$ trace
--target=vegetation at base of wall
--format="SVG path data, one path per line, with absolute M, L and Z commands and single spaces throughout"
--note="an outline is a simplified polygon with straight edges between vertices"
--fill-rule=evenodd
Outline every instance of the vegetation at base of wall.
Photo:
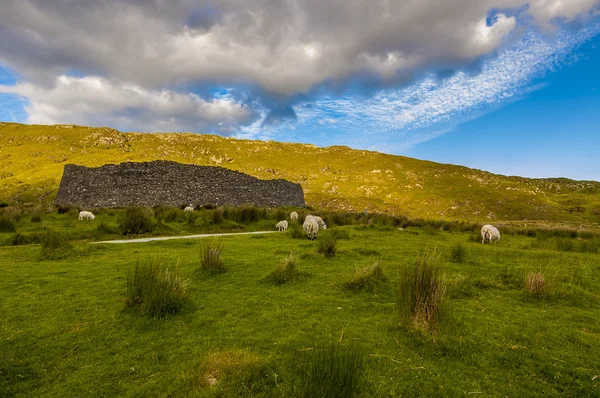
M 125 306 L 138 308 L 142 312 L 152 317 L 163 317 L 174 314 L 180 311 L 184 304 L 186 299 L 186 284 L 180 272 L 177 264 L 173 265 L 166 263 L 158 257 L 138 260 L 132 271 L 127 275 L 127 293 L 125 301 Z
M 119 221 L 119 226 L 120 230 L 123 235 L 138 234 L 142 234 L 152 232 L 154 225 L 148 209 L 139 207 L 130 207 L 125 209 L 122 216 Z

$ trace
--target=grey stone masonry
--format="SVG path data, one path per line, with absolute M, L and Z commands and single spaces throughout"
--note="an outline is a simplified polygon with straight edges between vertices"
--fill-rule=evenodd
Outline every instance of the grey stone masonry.
M 216 205 L 238 205 L 249 204 L 262 207 L 273 207 L 286 206 L 305 207 L 304 192 L 300 185 L 283 179 L 271 180 L 263 180 L 240 172 L 218 167 L 183 164 L 171 161 L 158 160 L 150 162 L 127 162 L 119 164 L 109 164 L 95 168 L 69 164 L 65 165 L 64 172 L 55 202 L 58 205 L 76 205 L 88 208 L 112 208 L 132 206 L 143 206 L 166 205 L 170 206 L 211 204 Z

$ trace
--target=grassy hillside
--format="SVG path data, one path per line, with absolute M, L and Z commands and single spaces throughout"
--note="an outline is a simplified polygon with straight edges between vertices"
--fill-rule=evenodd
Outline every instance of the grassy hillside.
M 158 134 L 124 133 L 108 128 L 93 128 L 68 125 L 43 126 L 0 123 L 0 201 L 10 202 L 49 203 L 55 197 L 65 163 L 93 166 L 128 161 L 148 161 L 162 159 L 194 164 L 219 166 L 239 171 L 264 179 L 284 178 L 302 184 L 307 204 L 316 208 L 363 211 L 367 205 L 370 210 L 405 216 L 441 219 L 460 219 L 476 221 L 497 220 L 545 220 L 555 222 L 600 223 L 600 183 L 575 181 L 564 179 L 530 179 L 497 175 L 478 170 L 339 146 L 322 148 L 311 145 L 240 140 L 216 136 L 181 133 Z

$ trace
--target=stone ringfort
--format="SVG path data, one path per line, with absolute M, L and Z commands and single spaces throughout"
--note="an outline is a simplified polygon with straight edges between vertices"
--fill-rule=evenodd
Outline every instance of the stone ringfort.
M 216 205 L 238 205 L 249 204 L 262 207 L 292 206 L 305 207 L 303 188 L 299 185 L 283 179 L 263 180 L 240 172 L 219 167 L 185 164 L 169 161 L 158 160 L 150 162 L 127 162 L 119 164 L 107 164 L 100 167 L 92 168 L 71 164 L 65 165 L 55 204 L 60 205 L 75 205 L 85 207 L 114 208 L 132 206 L 153 206 L 157 205 L 178 206 L 186 204 L 199 205 L 211 204 Z

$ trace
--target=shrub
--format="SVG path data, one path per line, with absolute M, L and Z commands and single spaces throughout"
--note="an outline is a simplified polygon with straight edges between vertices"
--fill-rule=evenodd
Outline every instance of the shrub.
M 464 263 L 466 260 L 467 256 L 467 252 L 465 247 L 460 243 L 459 243 L 452 247 L 451 252 L 451 261 L 452 261 L 456 263 Z
M 216 240 L 209 240 L 201 243 L 199 252 L 202 269 L 206 272 L 213 274 L 226 272 L 226 269 L 220 256 L 225 246 L 224 243 Z
M 180 311 L 185 301 L 186 295 L 186 285 L 181 276 L 177 266 L 171 267 L 163 262 L 157 257 L 138 261 L 134 268 L 127 276 L 127 296 L 125 301 L 126 307 L 138 307 L 142 312 L 154 317 L 163 317 L 169 314 L 174 314 Z
M 328 258 L 334 257 L 337 252 L 337 235 L 334 233 L 325 231 L 321 236 L 323 236 L 318 240 L 317 245 L 317 252 Z
M 59 206 L 57 209 L 57 213 L 60 214 L 68 214 L 72 207 L 70 206 Z
M 293 280 L 298 276 L 297 267 L 297 263 L 296 256 L 292 253 L 291 253 L 283 259 L 277 266 L 270 276 L 273 281 L 277 284 L 283 284 L 289 282 Z
M 399 309 L 401 322 L 405 324 L 411 324 L 419 328 L 428 329 L 434 327 L 439 317 L 446 291 L 446 284 L 444 280 L 443 270 L 439 264 L 439 255 L 435 249 L 430 253 L 419 255 L 413 265 L 405 267 L 401 272 L 399 287 L 398 305 Z
M 534 296 L 539 296 L 543 294 L 547 289 L 548 285 L 543 276 L 540 272 L 534 273 L 536 272 L 531 272 L 526 275 L 525 281 L 525 287 L 528 292 Z
M 186 221 L 187 225 L 192 227 L 196 225 L 196 221 L 198 217 L 198 214 L 196 213 L 188 213 L 186 217 Z
M 152 231 L 154 227 L 152 220 L 147 209 L 138 207 L 130 207 L 125 210 L 123 215 L 119 221 L 119 226 L 120 230 L 123 235 L 148 233 Z
M 288 228 L 288 232 L 293 239 L 298 239 L 305 238 L 306 236 L 304 232 L 301 224 L 297 223 L 291 223 Z
M 357 268 L 353 280 L 345 284 L 346 287 L 353 290 L 361 290 L 374 291 L 379 284 L 384 282 L 388 279 L 381 264 L 381 260 L 377 260 L 372 265 L 361 268 Z
M 355 396 L 359 390 L 361 377 L 364 367 L 364 353 L 356 344 L 345 348 L 338 343 L 333 343 L 326 347 L 306 352 L 305 357 L 301 362 L 305 365 L 300 372 L 300 379 L 301 383 L 299 396 L 306 397 L 312 397 L 345 398 Z
M 72 246 L 68 239 L 66 235 L 51 229 L 46 229 L 41 241 L 41 254 L 42 258 L 51 259 L 56 259 L 61 258 L 67 255 L 72 248 Z
M 0 232 L 15 232 L 16 228 L 13 222 L 8 218 L 4 216 L 0 218 Z
M 17 222 L 21 219 L 22 213 L 22 212 L 19 208 L 12 206 L 8 206 L 10 207 L 3 208 L 1 212 L 0 213 L 0 218 L 4 218 L 10 221 L 11 222 Z
M 179 208 L 156 205 L 153 209 L 154 216 L 158 222 L 174 222 L 178 220 L 178 218 L 184 218 L 184 213 Z

